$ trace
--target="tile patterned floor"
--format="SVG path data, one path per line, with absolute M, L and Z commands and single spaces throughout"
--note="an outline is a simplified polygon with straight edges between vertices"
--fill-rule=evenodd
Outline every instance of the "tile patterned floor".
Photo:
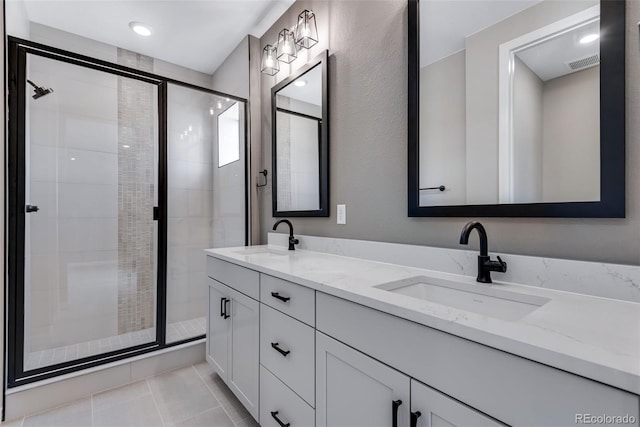
M 65 406 L 42 413 L 3 423 L 1 427 L 170 427 L 260 427 L 222 381 L 205 362 L 200 364 L 167 373 L 119 388 L 96 394 Z
M 30 370 L 97 354 L 129 347 L 150 342 L 155 340 L 155 328 L 151 328 L 87 342 L 29 353 L 25 362 L 25 369 Z M 204 335 L 206 331 L 206 321 L 205 316 L 193 319 L 167 324 L 167 342 L 174 342 L 200 335 Z

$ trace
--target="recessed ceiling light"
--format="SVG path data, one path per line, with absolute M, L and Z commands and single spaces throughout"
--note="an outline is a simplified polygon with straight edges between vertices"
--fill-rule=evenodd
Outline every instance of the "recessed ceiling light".
M 129 27 L 136 33 L 139 35 L 144 36 L 146 37 L 151 35 L 152 33 L 152 28 L 147 25 L 140 22 L 133 21 L 129 23 Z
M 599 38 L 599 34 L 593 33 L 595 34 L 589 34 L 582 37 L 579 42 L 582 44 L 587 44 L 592 42 L 598 39 Z
M 307 81 L 305 80 L 296 80 L 294 83 L 295 86 L 299 87 L 303 87 L 307 85 Z
M 71 157 L 70 159 L 71 161 L 75 161 L 77 159 L 75 157 Z
M 130 148 L 130 145 L 122 145 L 122 147 L 126 149 Z

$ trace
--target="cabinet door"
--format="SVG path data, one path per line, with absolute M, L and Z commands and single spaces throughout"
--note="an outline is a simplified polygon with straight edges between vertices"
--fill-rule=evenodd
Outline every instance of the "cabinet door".
M 321 333 L 316 332 L 316 427 L 360 426 L 365 427 L 407 427 L 409 423 L 410 395 L 410 379 L 403 374 Z
M 505 425 L 435 390 L 413 379 L 411 381 L 411 427 L 464 427 L 468 426 L 481 427 L 500 427 Z
M 253 417 L 257 420 L 259 416 L 258 400 L 259 396 L 259 302 L 230 288 L 231 299 L 229 332 L 230 338 L 230 351 L 229 368 L 227 384 Z
M 228 311 L 231 304 L 228 293 L 228 288 L 224 285 L 212 279 L 208 279 L 209 287 L 209 302 L 207 331 L 206 356 L 209 363 L 216 371 L 221 378 L 226 382 L 227 377 L 229 354 L 229 319 L 225 315 L 225 310 Z

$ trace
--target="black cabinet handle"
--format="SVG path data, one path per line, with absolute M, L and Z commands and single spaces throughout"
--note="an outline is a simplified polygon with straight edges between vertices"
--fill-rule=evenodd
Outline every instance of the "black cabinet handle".
M 220 303 L 220 316 L 223 317 L 225 316 L 224 309 L 226 298 L 222 297 Z
M 281 354 L 285 357 L 292 351 L 286 351 L 282 349 L 279 347 L 279 343 L 275 342 L 277 343 L 271 343 L 272 348 L 279 352 Z
M 286 423 L 286 424 L 282 421 L 281 421 L 277 415 L 278 415 L 278 411 L 270 411 L 271 415 L 281 427 L 290 427 L 291 424 L 290 423 Z
M 37 212 L 39 211 L 39 207 L 34 205 L 26 205 L 26 213 L 30 213 Z
M 420 411 L 415 411 L 417 412 L 411 412 L 410 417 L 410 427 L 417 427 L 418 419 L 421 415 L 422 415 Z
M 230 301 L 230 299 L 225 298 L 224 305 L 224 314 L 223 318 L 226 319 L 230 317 L 230 316 L 228 313 L 228 305 L 227 305 Z
M 282 296 L 277 292 L 271 292 L 272 297 L 273 297 L 282 301 L 282 302 L 286 302 L 290 300 L 291 299 L 290 297 L 286 297 Z
M 396 401 L 392 401 L 392 425 L 393 427 L 397 427 L 398 425 L 398 409 L 402 402 L 401 400 L 394 400 Z

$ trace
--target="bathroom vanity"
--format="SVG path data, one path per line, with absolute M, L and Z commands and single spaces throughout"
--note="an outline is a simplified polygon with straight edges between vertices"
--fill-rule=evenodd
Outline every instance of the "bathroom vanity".
M 434 426 L 438 425 L 481 426 L 560 426 L 593 423 L 638 425 L 640 405 L 640 339 L 638 322 L 640 307 L 637 303 L 501 282 L 488 285 L 476 283 L 474 277 L 305 250 L 286 251 L 286 247 L 272 245 L 207 250 L 209 309 L 206 358 L 261 426 Z

